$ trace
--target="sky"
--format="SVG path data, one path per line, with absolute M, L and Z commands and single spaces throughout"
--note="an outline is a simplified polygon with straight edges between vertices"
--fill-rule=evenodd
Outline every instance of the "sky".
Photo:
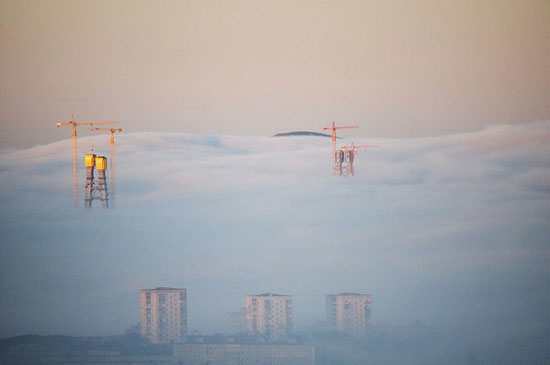
M 385 1 L 67 1 L 1 1 L 0 6 L 0 149 L 32 147 L 66 138 L 69 131 L 54 128 L 56 122 L 70 119 L 73 112 L 80 121 L 119 120 L 127 132 L 174 132 L 216 135 L 266 135 L 295 130 L 319 130 L 333 120 L 362 126 L 358 135 L 386 137 L 431 136 L 479 130 L 487 126 L 506 123 L 525 123 L 550 119 L 550 4 L 547 0 Z M 83 129 L 78 132 L 83 136 L 91 132 Z

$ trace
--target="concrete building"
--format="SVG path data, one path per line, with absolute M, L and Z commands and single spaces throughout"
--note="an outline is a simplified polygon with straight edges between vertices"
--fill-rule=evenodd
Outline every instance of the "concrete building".
M 170 288 L 161 287 L 154 289 L 142 289 L 140 293 L 141 301 L 141 335 L 148 338 L 151 343 L 175 343 L 184 342 L 187 334 L 187 306 L 186 289 L 180 288 Z
M 228 330 L 230 334 L 245 333 L 246 331 L 246 316 L 247 310 L 245 307 L 241 307 L 238 312 L 226 312 L 226 318 Z
M 263 335 L 272 340 L 283 339 L 289 336 L 292 331 L 292 296 L 275 294 L 271 294 L 251 295 L 246 297 L 246 323 L 248 333 L 254 335 Z
M 371 316 L 371 300 L 372 296 L 368 294 L 343 293 L 341 294 L 332 294 L 326 296 L 326 304 L 327 324 L 331 329 L 357 337 L 361 337 L 366 335 Z
M 315 365 L 314 347 L 310 346 L 296 345 L 256 345 L 234 344 L 175 344 L 173 350 L 173 355 L 175 364 L 198 365 L 208 364 L 215 365 L 248 365 L 267 364 L 290 365 Z

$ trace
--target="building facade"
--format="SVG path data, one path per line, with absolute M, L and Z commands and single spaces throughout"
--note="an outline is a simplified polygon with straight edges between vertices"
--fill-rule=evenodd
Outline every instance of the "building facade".
M 313 346 L 291 345 L 256 345 L 234 344 L 178 344 L 174 346 L 173 356 L 175 364 L 198 365 L 208 364 L 215 365 L 248 365 L 267 364 L 290 365 L 315 365 L 315 355 Z
M 272 294 L 251 295 L 246 297 L 246 324 L 248 333 L 254 335 L 263 335 L 272 340 L 283 339 L 289 336 L 292 331 L 292 297 L 287 295 Z
M 371 316 L 371 300 L 372 296 L 368 294 L 346 293 L 340 294 L 332 294 L 326 296 L 326 305 L 327 323 L 330 329 L 351 335 L 355 337 L 361 337 L 366 335 Z
M 186 289 L 180 288 L 169 288 L 162 287 L 154 289 L 143 289 L 140 291 L 141 307 L 141 336 L 148 338 L 151 343 L 177 343 L 184 342 L 187 334 L 187 302 Z

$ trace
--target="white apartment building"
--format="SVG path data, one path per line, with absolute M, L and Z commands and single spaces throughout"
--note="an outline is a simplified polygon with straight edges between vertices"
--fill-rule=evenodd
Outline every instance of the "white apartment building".
M 184 342 L 187 334 L 187 306 L 186 289 L 180 288 L 174 288 L 161 287 L 154 289 L 143 289 L 140 291 L 141 307 L 141 336 L 148 338 L 151 343 L 179 343 Z
M 246 297 L 246 320 L 247 330 L 249 334 L 259 335 L 263 335 L 270 339 L 283 339 L 289 336 L 292 331 L 292 297 L 287 295 L 270 294 L 252 295 Z
M 366 335 L 371 316 L 371 300 L 372 296 L 368 294 L 347 293 L 333 294 L 326 296 L 326 305 L 327 323 L 330 329 L 349 334 L 355 337 L 361 337 Z

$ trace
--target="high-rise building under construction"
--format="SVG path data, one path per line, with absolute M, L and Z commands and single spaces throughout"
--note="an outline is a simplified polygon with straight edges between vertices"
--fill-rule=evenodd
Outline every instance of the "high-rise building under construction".
M 371 300 L 372 296 L 368 294 L 346 293 L 340 294 L 331 294 L 326 296 L 326 305 L 327 325 L 333 330 L 348 334 L 355 337 L 361 337 L 366 335 L 371 316 Z
M 178 288 L 159 287 L 155 289 L 142 289 L 140 293 L 141 301 L 141 336 L 148 338 L 151 343 L 177 343 L 184 342 L 187 334 L 187 300 L 186 289 Z
M 284 339 L 290 335 L 292 331 L 292 297 L 287 295 L 274 294 L 270 294 L 253 295 L 247 296 L 246 301 L 247 305 L 246 310 L 246 323 L 248 333 L 255 335 L 263 335 L 272 340 Z
M 101 200 L 102 205 L 105 209 L 109 207 L 109 199 L 108 186 L 106 174 L 107 162 L 107 158 L 103 156 L 97 156 L 94 154 L 86 154 L 85 157 L 86 174 L 85 195 L 85 208 L 91 208 L 93 200 L 97 199 Z M 96 168 L 98 175 L 97 181 L 94 177 L 94 171 Z

